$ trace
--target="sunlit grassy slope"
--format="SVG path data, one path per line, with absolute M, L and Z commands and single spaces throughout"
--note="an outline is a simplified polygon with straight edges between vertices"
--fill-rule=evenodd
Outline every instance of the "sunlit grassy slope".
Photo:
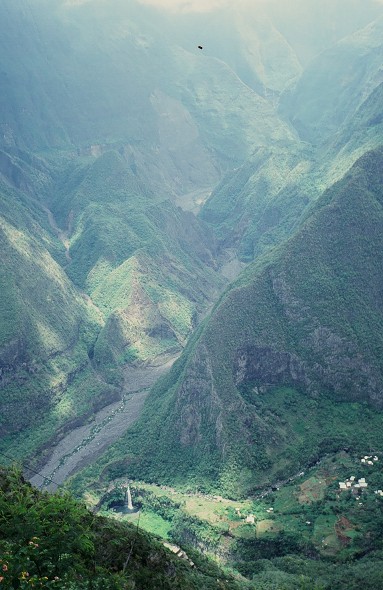
M 1 260 L 0 348 L 2 393 L 1 398 L 1 422 L 2 448 L 7 448 L 15 455 L 22 455 L 46 442 L 63 424 L 89 412 L 104 397 L 104 403 L 115 394 L 113 388 L 97 379 L 89 362 L 88 353 L 95 341 L 103 322 L 101 314 L 81 297 L 56 260 L 61 261 L 65 258 L 62 245 L 50 233 L 45 213 L 34 197 L 2 183 L 0 189 L 3 215 L 0 220 Z

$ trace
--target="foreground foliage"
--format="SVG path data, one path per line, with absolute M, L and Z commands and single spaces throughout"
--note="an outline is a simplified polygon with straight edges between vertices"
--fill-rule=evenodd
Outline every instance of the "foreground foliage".
M 53 588 L 64 590 L 173 590 L 329 590 L 358 589 L 362 585 L 367 590 L 379 589 L 383 560 L 381 539 L 382 521 L 372 499 L 363 513 L 356 517 L 357 504 L 350 508 L 348 497 L 344 496 L 334 503 L 332 483 L 323 499 L 299 506 L 288 494 L 289 488 L 282 494 L 257 503 L 248 501 L 246 510 L 261 514 L 262 504 L 273 503 L 275 515 L 269 517 L 286 530 L 254 535 L 249 532 L 252 527 L 235 527 L 237 516 L 233 508 L 224 509 L 231 523 L 228 530 L 232 543 L 230 562 L 233 573 L 220 569 L 212 559 L 202 556 L 200 550 L 210 542 L 210 549 L 218 548 L 225 538 L 221 530 L 221 540 L 216 536 L 217 531 L 205 519 L 176 513 L 177 503 L 149 495 L 147 510 L 159 512 L 172 522 L 171 540 L 182 545 L 195 566 L 171 554 L 157 539 L 131 524 L 94 515 L 67 493 L 42 493 L 24 481 L 19 471 L 15 468 L 0 471 L 0 589 Z M 370 531 L 364 538 L 341 550 L 337 557 L 308 543 L 305 534 L 299 531 L 298 521 L 309 517 L 318 522 L 330 517 L 333 508 L 359 521 L 360 531 Z M 345 473 L 350 471 L 347 459 L 343 458 L 338 467 L 345 461 Z
M 25 482 L 17 469 L 6 470 L 0 469 L 0 581 L 2 589 L 35 588 L 135 590 L 165 589 L 239 589 L 239 585 L 210 562 L 202 560 L 194 567 L 169 553 L 157 540 L 135 527 L 96 516 L 66 493 L 57 494 L 42 493 Z

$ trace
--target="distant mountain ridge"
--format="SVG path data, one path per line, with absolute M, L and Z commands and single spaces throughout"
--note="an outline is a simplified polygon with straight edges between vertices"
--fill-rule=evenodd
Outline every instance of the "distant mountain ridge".
M 318 421 L 308 449 L 287 423 L 273 427 L 273 387 L 288 405 L 290 396 L 306 410 L 309 401 L 328 400 L 324 415 L 336 414 L 337 404 L 380 404 L 380 307 L 380 284 L 371 261 L 380 248 L 380 198 L 381 94 L 381 5 L 357 2 L 334 34 L 331 13 L 321 10 L 310 47 L 313 2 L 297 4 L 289 16 L 277 12 L 273 1 L 249 18 L 245 2 L 222 13 L 165 16 L 149 6 L 115 0 L 115 12 L 102 0 L 82 4 L 42 0 L 4 1 L 0 9 L 0 129 L 1 221 L 3 245 L 1 327 L 3 446 L 21 456 L 50 448 L 57 435 L 91 417 L 96 408 L 121 398 L 124 366 L 155 362 L 185 352 L 171 374 L 153 389 L 142 420 L 100 463 L 158 478 L 195 479 L 229 490 L 234 497 L 278 477 L 299 463 L 299 452 L 308 460 L 350 436 L 347 430 L 336 443 L 328 432 L 322 440 Z M 219 269 L 229 260 L 238 268 L 250 264 L 235 284 L 228 286 Z M 295 35 L 297 11 L 308 24 Z M 330 8 L 342 15 L 346 4 L 340 0 Z M 221 293 L 220 301 L 198 329 L 198 325 Z M 274 449 L 281 449 L 281 461 L 273 461 Z M 18 411 L 23 402 L 29 411 L 23 415 Z M 355 217 L 361 226 L 351 234 Z M 131 441 L 140 440 L 142 455 Z M 371 338 L 370 323 L 378 330 Z M 199 37 L 210 35 L 210 44 Z
M 179 354 L 198 322 L 226 282 L 218 271 L 216 239 L 206 225 L 174 204 L 191 191 L 208 193 L 228 167 L 243 160 L 252 151 L 254 142 L 289 142 L 293 133 L 276 115 L 273 106 L 246 86 L 225 63 L 183 49 L 163 37 L 155 25 L 155 12 L 134 2 L 115 2 L 116 12 L 110 11 L 108 3 L 69 4 L 60 0 L 16 3 L 5 0 L 0 9 L 1 46 L 0 69 L 1 96 L 0 131 L 1 218 L 3 247 L 0 346 L 1 368 L 2 446 L 22 456 L 49 447 L 57 434 L 91 416 L 94 410 L 121 397 L 122 368 L 126 363 L 155 361 L 162 356 Z M 254 112 L 254 120 L 249 122 L 247 112 Z M 19 413 L 21 404 L 29 411 Z

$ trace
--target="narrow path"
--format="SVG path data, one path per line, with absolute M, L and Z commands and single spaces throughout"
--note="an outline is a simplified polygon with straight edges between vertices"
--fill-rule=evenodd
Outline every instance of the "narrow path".
M 30 480 L 32 484 L 53 492 L 60 485 L 72 474 L 93 462 L 131 426 L 138 418 L 150 389 L 157 379 L 169 369 L 177 357 L 172 357 L 157 365 L 145 367 L 130 367 L 126 369 L 122 400 L 105 407 L 95 414 L 94 420 L 90 423 L 74 429 L 68 433 L 56 446 L 50 458 L 40 471 L 40 475 L 33 476 Z M 50 482 L 45 478 L 50 478 L 55 482 Z

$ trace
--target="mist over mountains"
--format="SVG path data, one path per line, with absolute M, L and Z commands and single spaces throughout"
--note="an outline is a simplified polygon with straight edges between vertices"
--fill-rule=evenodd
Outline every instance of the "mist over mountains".
M 106 489 L 122 478 L 236 499 L 253 498 L 319 462 L 342 453 L 377 453 L 381 452 L 383 283 L 382 237 L 383 103 L 383 4 L 373 0 L 269 2 L 170 7 L 130 1 L 3 0 L 0 7 L 0 287 L 0 452 L 24 462 L 58 484 L 77 474 L 69 484 L 78 495 L 93 492 L 100 506 Z M 366 532 L 364 540 L 340 541 L 330 556 L 342 560 L 382 549 Z M 177 520 L 175 537 L 209 553 L 196 531 L 193 539 Z M 324 557 L 317 532 L 307 541 L 314 544 L 305 557 Z M 255 562 L 241 534 L 240 561 Z M 251 579 L 259 566 L 243 565 L 235 570 Z M 233 566 L 239 549 L 218 549 Z M 333 581 L 321 581 L 321 588 L 344 588 Z M 269 530 L 272 543 L 279 543 L 279 530 Z

